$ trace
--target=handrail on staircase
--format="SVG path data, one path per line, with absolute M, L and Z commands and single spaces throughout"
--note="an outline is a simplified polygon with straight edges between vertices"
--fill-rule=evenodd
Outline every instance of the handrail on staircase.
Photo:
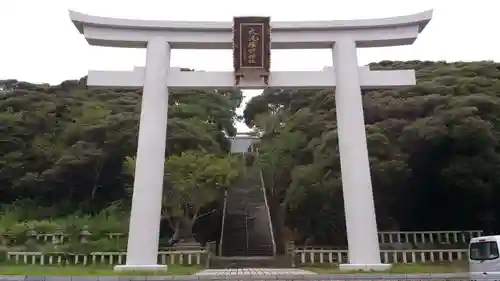
M 245 249 L 245 254 L 247 257 L 249 250 L 249 242 L 248 223 L 248 216 L 249 218 L 248 211 L 248 194 L 249 193 L 245 192 L 245 230 L 245 244 L 246 242 Z
M 218 256 L 222 256 L 223 242 L 224 234 L 225 218 L 226 214 L 227 198 L 227 189 L 224 193 L 224 201 L 223 206 L 222 217 L 221 232 L 220 239 L 218 247 L 219 248 L 218 255 Z
M 263 175 L 262 170 L 260 167 L 258 167 L 259 171 L 259 175 L 261 184 L 261 188 L 263 193 L 266 211 L 267 211 L 268 221 L 270 232 L 272 244 L 273 252 L 273 256 L 276 256 L 276 246 L 274 233 L 270 211 L 267 199 L 267 193 L 265 188 Z M 258 149 L 254 147 L 254 151 L 258 157 Z
M 225 221 L 227 202 L 227 200 L 228 194 L 227 189 L 224 192 L 224 199 L 223 204 L 222 217 L 221 230 L 220 239 L 218 247 L 218 256 L 222 256 L 223 242 L 224 235 Z

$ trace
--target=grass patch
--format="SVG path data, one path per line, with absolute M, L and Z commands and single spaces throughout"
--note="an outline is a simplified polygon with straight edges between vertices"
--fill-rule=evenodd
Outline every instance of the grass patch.
M 409 274 L 430 273 L 453 273 L 468 272 L 468 263 L 433 263 L 431 264 L 394 264 L 390 270 L 381 272 L 369 271 L 341 271 L 337 265 L 313 266 L 307 266 L 303 268 L 319 274 L 363 273 L 370 273 L 368 274 L 379 273 Z
M 122 275 L 129 276 L 154 276 L 177 275 L 192 275 L 204 269 L 202 266 L 190 266 L 168 265 L 168 272 L 152 272 L 148 271 L 144 272 L 137 271 L 131 272 L 115 272 L 112 266 L 72 266 L 32 265 L 0 265 L 0 274 L 5 275 L 18 275 L 41 276 L 118 276 Z

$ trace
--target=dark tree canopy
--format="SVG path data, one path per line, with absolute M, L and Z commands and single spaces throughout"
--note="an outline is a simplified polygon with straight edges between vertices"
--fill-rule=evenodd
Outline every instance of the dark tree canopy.
M 364 92 L 364 111 L 379 230 L 448 230 L 481 229 L 490 232 L 500 232 L 500 205 L 495 202 L 500 196 L 500 64 L 486 61 L 477 62 L 384 61 L 370 65 L 372 69 L 416 69 L 418 86 L 395 90 Z M 96 90 L 87 88 L 85 78 L 78 81 L 66 81 L 56 86 L 32 84 L 13 80 L 0 81 L 0 204 L 32 204 L 38 211 L 25 219 L 39 219 L 78 213 L 95 213 L 117 201 L 129 204 L 132 178 L 124 169 L 124 159 L 135 156 L 141 92 L 128 90 Z M 274 224 L 279 239 L 311 239 L 317 244 L 331 244 L 344 239 L 345 230 L 336 125 L 334 92 L 330 90 L 284 91 L 267 91 L 249 102 L 243 116 L 246 123 L 262 134 L 257 161 L 262 169 L 271 207 Z M 173 93 L 170 99 L 166 157 L 175 156 L 172 166 L 186 167 L 191 164 L 181 157 L 208 153 L 207 159 L 221 159 L 220 170 L 230 162 L 223 162 L 229 151 L 228 137 L 235 134 L 236 111 L 242 99 L 242 92 L 187 91 L 182 93 Z M 171 182 L 177 176 L 170 171 Z
M 386 230 L 450 230 L 481 229 L 500 232 L 500 206 L 496 201 L 500 196 L 500 147 L 498 142 L 500 130 L 500 64 L 492 62 L 452 63 L 423 61 L 384 61 L 370 65 L 373 70 L 416 69 L 418 86 L 403 89 L 364 92 L 364 110 L 373 185 L 379 229 Z M 317 91 L 288 91 L 268 92 L 249 101 L 244 114 L 245 122 L 263 134 L 260 146 L 260 163 L 264 171 L 267 188 L 271 188 L 275 225 L 279 226 L 282 221 L 301 239 L 311 238 L 317 243 L 332 243 L 345 233 L 336 122 L 334 92 L 329 90 Z
M 127 200 L 131 183 L 130 176 L 123 172 L 124 157 L 134 156 L 136 152 L 140 107 L 141 92 L 126 90 L 93 90 L 86 87 L 86 78 L 79 81 L 66 81 L 56 86 L 36 85 L 10 80 L 0 82 L 4 87 L 0 102 L 0 200 L 4 203 L 10 203 L 16 200 L 33 200 L 37 205 L 49 207 L 57 205 L 52 216 L 82 210 L 86 212 L 97 211 L 117 200 Z M 208 92 L 190 91 L 192 92 L 172 93 L 169 102 L 168 139 L 166 155 L 178 155 L 187 150 L 202 150 L 208 153 L 227 155 L 229 148 L 228 136 L 233 136 L 236 132 L 233 121 L 242 98 L 241 92 L 221 93 L 216 91 Z

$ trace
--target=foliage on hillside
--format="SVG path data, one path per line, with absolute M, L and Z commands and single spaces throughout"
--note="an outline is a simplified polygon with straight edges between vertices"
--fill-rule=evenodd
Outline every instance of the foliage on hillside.
M 495 202 L 500 196 L 500 158 L 498 141 L 500 130 L 500 64 L 491 62 L 456 63 L 411 61 L 406 63 L 386 61 L 371 65 L 372 69 L 417 69 L 418 86 L 396 90 L 372 91 L 364 93 L 365 116 L 374 191 L 380 229 L 426 230 L 437 229 L 482 229 L 499 232 L 500 205 Z M 14 204 L 15 215 L 11 213 L 1 221 L 9 221 L 19 228 L 25 227 L 14 221 L 62 217 L 87 225 L 86 214 L 97 213 L 118 201 L 128 207 L 133 178 L 124 171 L 124 158 L 135 156 L 141 92 L 126 90 L 88 90 L 83 79 L 79 81 L 68 81 L 56 86 L 31 84 L 12 80 L 0 82 L 0 169 L 0 204 Z M 244 113 L 245 121 L 263 133 L 258 161 L 262 167 L 276 231 L 280 238 L 293 232 L 298 240 L 312 239 L 316 244 L 337 243 L 344 239 L 345 230 L 337 139 L 334 95 L 332 91 L 286 91 L 268 92 L 251 100 Z M 192 155 L 204 151 L 211 157 L 224 158 L 229 148 L 227 137 L 234 134 L 235 111 L 241 100 L 241 92 L 230 93 L 189 91 L 182 93 L 173 93 L 170 99 L 167 150 L 166 156 Z M 205 235 L 214 235 L 217 220 L 203 222 L 210 215 L 200 220 Z M 123 220 L 127 211 L 126 206 L 116 218 L 103 211 L 98 222 Z M 171 188 L 171 180 L 185 181 L 180 174 L 168 176 L 166 188 Z M 203 170 L 184 184 L 191 189 Z M 126 222 L 113 224 L 113 232 L 126 228 Z M 193 161 L 178 161 L 183 169 Z M 52 224 L 65 225 L 58 221 L 44 224 L 54 228 Z M 202 212 L 218 208 L 216 203 Z M 220 174 L 220 170 L 208 170 L 213 174 Z M 232 163 L 228 157 L 223 163 Z
M 119 90 L 96 90 L 87 88 L 85 78 L 79 81 L 68 81 L 56 86 L 29 84 L 13 80 L 1 81 L 0 114 L 0 203 L 22 205 L 29 211 L 17 216 L 20 220 L 51 218 L 76 214 L 96 213 L 118 200 L 129 206 L 133 178 L 124 171 L 124 161 L 127 156 L 135 156 L 140 112 L 141 91 Z M 213 92 L 185 91 L 171 94 L 169 101 L 168 137 L 166 156 L 180 156 L 187 151 L 202 151 L 216 157 L 227 157 L 229 148 L 228 137 L 237 133 L 234 126 L 235 112 L 241 101 L 241 92 Z M 226 166 L 211 168 L 228 170 Z
M 500 195 L 500 64 L 492 62 L 455 63 L 420 61 L 384 61 L 370 65 L 372 69 L 416 69 L 418 86 L 397 90 L 364 91 L 364 110 L 374 192 L 379 229 L 442 230 L 481 229 L 499 232 L 500 205 L 496 202 Z M 300 239 L 312 239 L 316 244 L 333 243 L 343 240 L 345 233 L 334 93 L 330 90 L 316 91 L 288 91 L 266 92 L 250 101 L 244 113 L 245 122 L 263 134 L 259 161 L 263 169 L 272 207 L 274 223 L 281 237 L 292 232 Z M 283 231 L 283 221 L 291 230 Z

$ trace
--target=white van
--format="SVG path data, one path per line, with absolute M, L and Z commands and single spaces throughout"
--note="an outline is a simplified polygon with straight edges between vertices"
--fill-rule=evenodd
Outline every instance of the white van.
M 469 246 L 469 270 L 471 277 L 477 277 L 481 276 L 496 277 L 500 276 L 500 260 L 499 251 L 500 239 L 500 235 L 496 235 L 494 236 L 490 236 L 476 237 L 471 239 Z

